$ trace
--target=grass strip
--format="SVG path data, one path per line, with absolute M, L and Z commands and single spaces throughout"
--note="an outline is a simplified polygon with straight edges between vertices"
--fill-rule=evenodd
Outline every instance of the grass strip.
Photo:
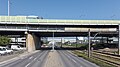
M 75 51 L 71 51 L 78 56 L 83 58 L 91 62 L 96 64 L 101 67 L 117 67 L 113 65 L 112 65 L 102 61 L 102 60 L 92 57 L 90 58 L 89 59 L 87 55 L 81 52 Z

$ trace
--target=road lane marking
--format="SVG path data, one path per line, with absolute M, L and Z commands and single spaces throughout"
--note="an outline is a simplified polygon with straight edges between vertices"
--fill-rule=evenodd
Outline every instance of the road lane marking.
M 32 56 L 30 57 L 28 58 L 31 59 L 34 57 Z
M 38 58 L 40 58 L 38 57 L 42 55 L 41 54 L 39 55 L 35 58 L 33 59 L 35 60 L 33 60 L 26 65 L 25 67 L 27 67 L 32 63 Z M 32 59 L 34 57 L 32 56 L 28 59 Z
M 77 63 L 74 59 L 70 59 L 74 62 Z
M 63 54 L 65 55 L 75 63 L 77 63 L 75 60 L 65 53 Z
M 34 58 L 34 62 L 36 59 L 38 58 Z
M 27 67 L 31 64 L 29 62 L 25 67 Z
M 69 56 L 68 56 L 69 58 L 71 57 Z
M 25 67 L 27 67 L 39 57 L 35 57 L 37 58 L 34 58 L 34 60 L 28 63 Z M 32 59 L 34 57 L 32 56 L 28 59 Z

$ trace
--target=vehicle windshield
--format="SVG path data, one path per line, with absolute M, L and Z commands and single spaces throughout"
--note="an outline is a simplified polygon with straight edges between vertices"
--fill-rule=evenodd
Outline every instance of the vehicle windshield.
M 2 48 L 0 48 L 0 51 L 6 51 Z
M 5 49 L 7 48 L 3 48 L 3 51 L 7 50 Z
M 1 51 L 2 51 L 1 47 L 0 50 Z
M 8 50 L 12 50 L 10 48 L 6 48 Z
M 20 48 L 20 46 L 17 47 Z

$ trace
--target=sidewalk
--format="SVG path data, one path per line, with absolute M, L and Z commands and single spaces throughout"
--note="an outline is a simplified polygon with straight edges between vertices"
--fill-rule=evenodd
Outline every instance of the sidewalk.
M 44 67 L 64 67 L 60 57 L 59 56 L 57 52 L 58 51 L 53 51 L 49 52 L 49 53 L 47 57 L 47 59 L 45 63 Z

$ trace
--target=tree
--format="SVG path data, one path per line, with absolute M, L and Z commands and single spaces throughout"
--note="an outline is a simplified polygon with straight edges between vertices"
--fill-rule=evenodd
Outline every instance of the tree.
M 8 45 L 11 41 L 12 40 L 7 37 L 9 36 L 0 36 L 0 45 Z

